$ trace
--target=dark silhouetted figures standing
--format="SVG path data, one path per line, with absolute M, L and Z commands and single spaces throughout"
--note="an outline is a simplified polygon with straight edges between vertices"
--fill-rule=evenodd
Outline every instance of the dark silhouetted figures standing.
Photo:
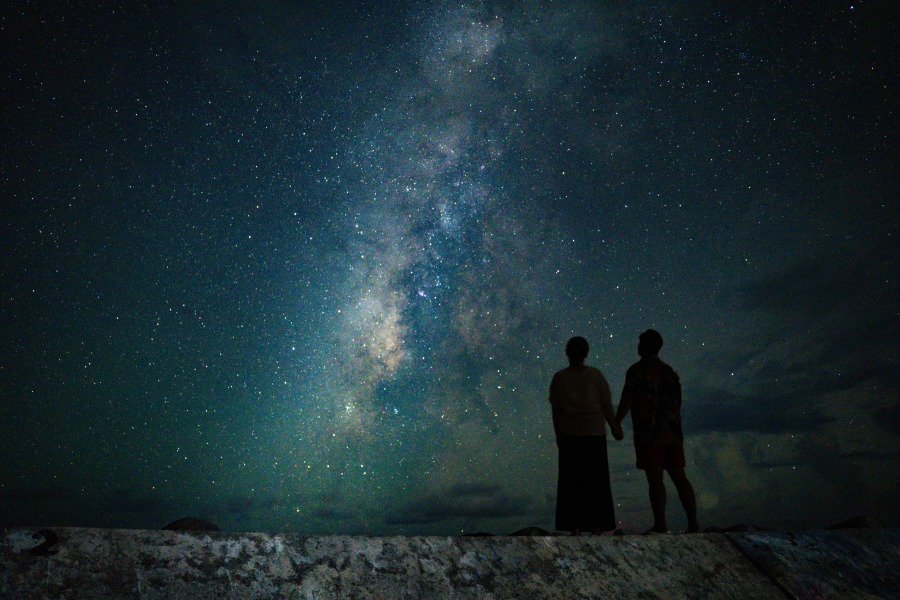
M 679 376 L 672 367 L 659 359 L 658 354 L 663 344 L 662 336 L 656 330 L 648 329 L 639 336 L 638 354 L 642 358 L 628 369 L 616 418 L 618 424 L 631 411 L 637 468 L 645 471 L 648 482 L 650 500 L 654 518 L 653 527 L 646 533 L 663 533 L 668 531 L 665 512 L 666 494 L 663 473 L 667 472 L 675 485 L 682 505 L 687 515 L 689 532 L 699 531 L 694 490 L 685 474 L 685 462 L 681 421 L 681 388 Z
M 589 352 L 588 341 L 582 337 L 573 337 L 567 342 L 566 351 L 570 366 L 555 373 L 552 379 L 549 396 L 559 456 L 558 488 L 555 526 L 557 530 L 570 531 L 575 536 L 586 530 L 596 534 L 616 529 L 607 455 L 605 422 L 609 424 L 616 439 L 623 439 L 622 429 L 615 420 L 608 382 L 598 369 L 583 364 Z

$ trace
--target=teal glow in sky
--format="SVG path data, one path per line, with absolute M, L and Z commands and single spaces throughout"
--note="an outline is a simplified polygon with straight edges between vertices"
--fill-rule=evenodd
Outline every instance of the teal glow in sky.
M 224 529 L 366 534 L 506 533 L 529 525 L 552 528 L 557 460 L 546 390 L 570 335 L 584 335 L 593 347 L 587 362 L 603 370 L 617 399 L 640 332 L 652 326 L 666 338 L 662 356 L 681 373 L 688 471 L 697 491 L 702 525 L 822 526 L 863 513 L 895 527 L 898 500 L 898 294 L 895 19 L 888 3 L 757 3 L 740 9 L 685 2 L 646 3 L 377 3 L 198 3 L 185 7 L 43 9 L 33 2 L 0 18 L 3 72 L 0 390 L 0 525 L 70 525 L 155 528 L 186 515 L 208 518 Z M 617 517 L 627 529 L 644 530 L 651 520 L 645 485 L 627 441 L 608 443 Z M 672 495 L 673 527 L 683 526 Z

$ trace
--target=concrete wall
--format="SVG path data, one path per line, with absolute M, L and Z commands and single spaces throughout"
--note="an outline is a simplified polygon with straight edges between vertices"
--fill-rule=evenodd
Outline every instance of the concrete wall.
M 900 530 L 884 529 L 778 533 L 723 533 L 690 535 L 595 537 L 311 537 L 293 534 L 220 533 L 57 528 L 35 538 L 35 529 L 1 529 L 0 598 L 191 598 L 444 598 L 752 598 L 900 598 Z

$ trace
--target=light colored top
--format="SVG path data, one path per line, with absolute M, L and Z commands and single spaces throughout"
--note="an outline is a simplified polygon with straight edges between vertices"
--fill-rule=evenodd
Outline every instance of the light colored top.
M 604 421 L 613 417 L 613 410 L 609 385 L 607 381 L 600 370 L 591 366 L 581 365 L 562 369 L 554 374 L 550 387 L 549 400 L 552 407 L 554 427 L 555 431 L 570 435 L 578 435 L 605 436 L 605 429 Z

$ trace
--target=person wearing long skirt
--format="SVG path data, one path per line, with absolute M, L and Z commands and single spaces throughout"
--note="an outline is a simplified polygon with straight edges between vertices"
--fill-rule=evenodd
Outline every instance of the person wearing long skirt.
M 573 337 L 567 342 L 566 351 L 570 366 L 555 373 L 551 382 L 549 397 L 559 455 L 559 467 L 555 529 L 578 535 L 584 530 L 597 534 L 616 529 L 616 523 L 610 481 L 606 444 L 606 422 L 617 441 L 623 438 L 622 428 L 616 421 L 612 405 L 609 385 L 601 370 L 584 364 L 589 352 L 589 344 L 584 337 Z

